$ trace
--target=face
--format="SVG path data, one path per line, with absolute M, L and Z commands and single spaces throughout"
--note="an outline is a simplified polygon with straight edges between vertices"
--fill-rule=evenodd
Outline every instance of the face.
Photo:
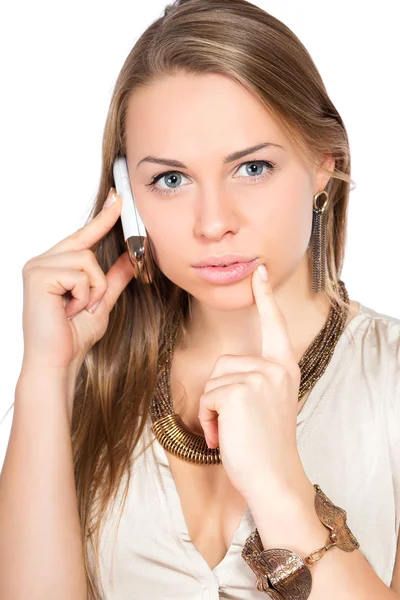
M 324 189 L 329 176 L 306 165 L 266 110 L 254 96 L 230 78 L 217 74 L 169 76 L 146 87 L 135 90 L 130 100 L 127 117 L 127 158 L 131 184 L 137 207 L 149 236 L 158 266 L 169 279 L 188 292 L 198 301 L 220 310 L 236 310 L 254 304 L 251 286 L 251 274 L 238 281 L 227 284 L 212 283 L 200 277 L 193 264 L 212 255 L 239 254 L 257 258 L 266 265 L 273 288 L 280 285 L 304 262 L 311 233 L 313 198 L 314 194 Z M 227 155 L 265 143 L 273 144 L 246 154 L 229 162 L 223 161 Z M 138 166 L 139 161 L 148 156 L 160 158 L 160 162 L 144 161 Z M 185 167 L 163 163 L 162 159 L 180 161 Z M 334 162 L 324 165 L 333 170 Z

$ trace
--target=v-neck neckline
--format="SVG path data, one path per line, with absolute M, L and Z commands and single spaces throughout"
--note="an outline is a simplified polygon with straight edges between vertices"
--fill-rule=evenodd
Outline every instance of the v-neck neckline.
M 255 527 L 249 507 L 245 508 L 241 520 L 228 549 L 221 561 L 212 569 L 211 568 L 190 537 L 180 498 L 167 455 L 166 451 L 154 435 L 151 428 L 151 419 L 148 419 L 148 433 L 153 443 L 153 451 L 159 477 L 157 479 L 163 498 L 163 506 L 169 530 L 180 551 L 181 555 L 187 566 L 188 571 L 193 573 L 193 568 L 197 569 L 195 575 L 200 579 L 207 579 L 207 585 L 213 585 L 216 581 L 218 585 L 227 584 L 234 575 L 235 569 L 241 566 L 241 561 L 245 564 L 241 556 L 242 549 L 248 536 Z
M 151 428 L 151 418 L 149 414 L 147 422 L 149 440 L 153 441 L 153 451 L 158 473 L 157 481 L 163 499 L 162 506 L 169 530 L 190 573 L 196 567 L 196 576 L 200 579 L 207 579 L 207 585 L 222 584 L 226 585 L 232 578 L 236 569 L 245 564 L 241 554 L 246 539 L 257 527 L 248 506 L 247 506 L 229 547 L 223 559 L 212 569 L 199 551 L 190 537 L 182 506 L 175 481 L 170 466 L 166 451 L 155 436 Z M 324 372 L 311 390 L 307 399 L 297 416 L 297 425 L 305 425 L 315 408 L 334 375 L 343 350 L 348 343 L 351 335 L 360 322 L 365 318 L 364 307 L 360 302 L 360 308 L 358 312 L 345 327 L 337 342 L 332 356 Z M 302 436 L 305 427 L 300 427 L 298 431 L 298 439 Z

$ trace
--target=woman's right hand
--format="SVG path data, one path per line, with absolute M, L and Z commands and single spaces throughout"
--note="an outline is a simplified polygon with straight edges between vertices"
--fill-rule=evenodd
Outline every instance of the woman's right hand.
M 67 370 L 73 365 L 80 367 L 87 352 L 105 334 L 109 321 L 109 315 L 119 296 L 132 278 L 138 276 L 126 252 L 119 257 L 106 274 L 101 269 L 91 248 L 109 232 L 119 218 L 122 204 L 121 198 L 115 193 L 116 200 L 109 208 L 103 207 L 102 211 L 87 224 L 42 254 L 28 260 L 22 269 L 24 290 L 23 301 L 23 324 L 24 346 L 23 368 L 39 367 Z M 87 311 L 98 301 L 101 302 L 93 313 Z M 65 296 L 69 292 L 70 300 Z M 109 196 L 115 191 L 114 187 Z

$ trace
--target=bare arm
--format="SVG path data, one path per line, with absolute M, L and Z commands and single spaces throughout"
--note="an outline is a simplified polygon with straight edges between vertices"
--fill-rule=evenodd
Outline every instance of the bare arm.
M 10 600 L 87 600 L 87 589 L 75 485 L 70 432 L 72 397 L 75 380 L 64 371 L 31 369 L 22 369 L 16 388 L 13 422 L 7 450 L 0 478 L 0 598 Z

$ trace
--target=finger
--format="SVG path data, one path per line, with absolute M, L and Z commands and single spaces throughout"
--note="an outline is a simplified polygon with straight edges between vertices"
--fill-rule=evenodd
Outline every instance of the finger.
M 88 271 L 74 269 L 67 266 L 61 268 L 58 264 L 56 268 L 42 265 L 31 269 L 23 281 L 27 287 L 33 283 L 34 288 L 38 289 L 37 281 L 40 281 L 47 293 L 52 297 L 56 298 L 56 307 L 61 306 L 69 319 L 74 312 L 71 306 L 75 306 L 75 314 L 88 305 L 90 291 Z M 67 300 L 64 295 L 68 293 L 73 296 L 66 307 Z
M 76 250 L 36 257 L 32 262 L 32 266 L 27 265 L 26 272 L 31 268 L 43 267 L 46 268 L 75 270 L 77 274 L 83 271 L 86 275 L 87 287 L 87 291 L 83 296 L 78 287 L 74 292 L 74 287 L 67 290 L 71 293 L 72 297 L 69 301 L 66 309 L 66 313 L 69 318 L 85 308 L 89 308 L 103 296 L 107 287 L 107 280 L 105 275 L 99 265 L 93 252 L 88 249 L 83 250 Z M 76 295 L 75 291 L 80 293 Z
M 205 394 L 225 385 L 229 385 L 235 383 L 244 383 L 246 377 L 245 373 L 253 372 L 256 370 L 250 369 L 243 369 L 240 373 L 240 371 L 229 373 L 224 373 L 218 376 L 211 377 L 206 383 L 204 390 Z
M 286 320 L 274 297 L 271 285 L 269 280 L 263 281 L 259 273 L 259 267 L 252 273 L 252 288 L 261 321 L 262 351 L 262 357 L 280 362 L 283 364 L 291 364 L 294 359 L 294 354 L 288 333 Z
M 220 386 L 202 395 L 199 402 L 199 412 L 198 416 L 204 432 L 208 446 L 211 447 L 217 447 L 219 439 L 218 426 L 218 420 L 221 413 L 223 403 L 234 393 L 238 393 L 238 387 L 243 382 L 239 381 L 239 383 L 229 383 Z
M 91 248 L 103 238 L 112 228 L 120 217 L 122 202 L 118 194 L 116 194 L 115 189 L 111 188 L 106 200 L 111 197 L 115 196 L 115 202 L 108 208 L 103 205 L 102 209 L 95 217 L 82 227 L 75 232 L 59 242 L 47 251 L 39 256 L 45 256 L 73 250 Z
M 210 393 L 204 394 L 200 397 L 199 408 L 199 412 L 198 416 L 203 429 L 207 445 L 214 448 L 218 445 L 219 436 L 218 431 L 218 412 L 216 408 L 214 400 L 215 396 Z
M 127 251 L 118 257 L 115 263 L 111 266 L 106 275 L 107 283 L 107 288 L 101 301 L 99 308 L 103 302 L 104 302 L 109 312 L 111 311 L 120 295 L 132 278 L 136 277 L 137 273 L 129 258 L 128 252 Z

